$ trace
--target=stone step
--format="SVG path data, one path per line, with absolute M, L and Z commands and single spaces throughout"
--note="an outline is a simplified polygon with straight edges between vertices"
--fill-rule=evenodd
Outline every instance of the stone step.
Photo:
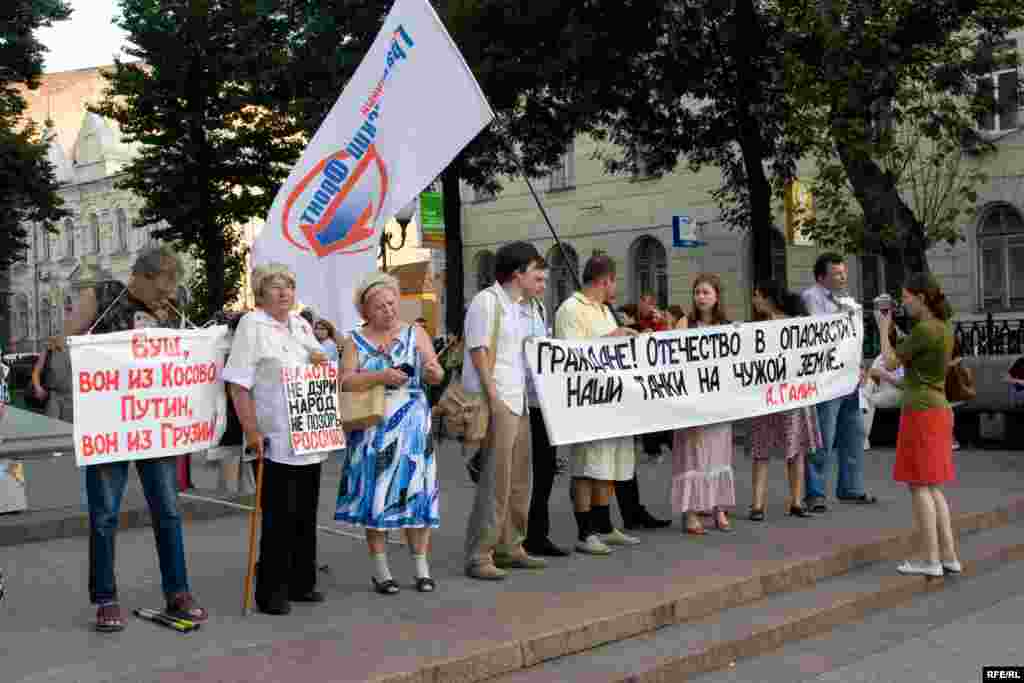
M 898 575 L 893 561 L 878 562 L 818 582 L 798 590 L 782 592 L 707 615 L 702 618 L 663 627 L 643 635 L 609 643 L 493 679 L 494 683 L 536 683 L 559 681 L 579 683 L 662 683 L 682 681 L 698 674 L 727 668 L 738 660 L 758 656 L 795 641 L 819 635 L 840 624 L 858 620 L 875 611 L 894 607 L 922 593 L 941 590 L 953 582 L 994 570 L 1004 564 L 1024 560 L 1024 519 L 1009 525 L 968 534 L 960 539 L 960 556 L 965 569 L 962 575 L 937 578 Z

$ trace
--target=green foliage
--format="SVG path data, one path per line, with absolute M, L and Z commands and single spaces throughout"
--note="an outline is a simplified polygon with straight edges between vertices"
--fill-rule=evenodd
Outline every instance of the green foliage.
M 722 184 L 713 194 L 725 222 L 733 228 L 753 232 L 755 279 L 785 276 L 772 272 L 771 241 L 773 226 L 772 199 L 795 173 L 795 162 L 803 151 L 789 131 L 791 120 L 787 104 L 783 41 L 786 27 L 770 5 L 749 0 L 725 2 L 657 2 L 661 9 L 651 38 L 634 42 L 634 53 L 626 58 L 628 76 L 601 84 L 602 99 L 614 104 L 605 120 L 608 138 L 625 153 L 604 157 L 609 171 L 657 174 L 673 171 L 684 158 L 693 171 L 710 164 L 722 170 Z
M 47 158 L 47 145 L 32 122 L 24 119 L 25 101 L 17 86 L 37 88 L 42 71 L 45 48 L 35 37 L 34 30 L 67 18 L 70 14 L 70 6 L 59 0 L 8 0 L 0 5 L 0 243 L 5 247 L 0 253 L 0 272 L 4 272 L 13 263 L 23 258 L 30 243 L 24 222 L 36 222 L 47 226 L 65 216 L 53 168 Z
M 810 229 L 818 240 L 855 251 L 878 251 L 902 260 L 910 270 L 927 270 L 926 250 L 932 242 L 958 240 L 957 222 L 974 207 L 975 189 L 985 178 L 964 155 L 984 154 L 990 147 L 974 133 L 977 115 L 994 104 L 991 97 L 978 90 L 975 77 L 991 69 L 1007 32 L 1024 25 L 1024 6 L 1016 0 L 961 2 L 957 0 L 886 0 L 870 3 L 857 1 L 779 0 L 778 6 L 788 28 L 787 70 L 792 108 L 804 122 L 805 143 L 813 146 L 821 169 L 815 184 L 820 223 Z M 855 198 L 860 212 L 849 204 L 849 197 Z
M 120 186 L 137 194 L 144 202 L 139 225 L 155 225 L 154 235 L 195 256 L 204 270 L 193 312 L 197 319 L 205 319 L 237 298 L 244 256 L 236 227 L 253 219 L 262 219 L 302 149 L 300 130 L 292 119 L 277 110 L 268 87 L 280 65 L 289 27 L 275 0 L 121 0 L 121 24 L 137 48 L 129 52 L 138 62 L 116 62 L 104 100 L 94 111 L 117 122 L 127 142 L 139 143 L 139 152 L 125 170 Z

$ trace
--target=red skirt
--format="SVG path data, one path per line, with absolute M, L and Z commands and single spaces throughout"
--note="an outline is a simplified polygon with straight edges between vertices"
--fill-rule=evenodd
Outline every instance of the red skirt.
M 932 408 L 924 410 L 901 410 L 895 466 L 893 472 L 893 480 L 915 485 L 938 485 L 953 481 L 956 477 L 952 457 L 953 427 L 953 412 L 948 408 Z

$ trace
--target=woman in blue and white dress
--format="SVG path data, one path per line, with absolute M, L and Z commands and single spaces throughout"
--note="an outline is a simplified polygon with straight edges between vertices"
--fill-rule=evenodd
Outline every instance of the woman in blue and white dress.
M 386 387 L 385 415 L 378 425 L 348 434 L 348 449 L 343 461 L 335 519 L 364 527 L 373 566 L 373 586 L 379 594 L 396 594 L 400 588 L 391 575 L 386 556 L 386 534 L 389 529 L 405 529 L 415 565 L 416 589 L 426 593 L 436 588 L 428 566 L 429 530 L 439 526 L 438 486 L 435 454 L 430 433 L 431 419 L 424 384 L 438 384 L 444 375 L 427 333 L 420 326 L 407 324 L 398 319 L 399 286 L 393 276 L 375 272 L 356 290 L 355 303 L 366 324 L 346 338 L 342 354 L 342 386 L 344 391 L 364 391 L 380 384 Z

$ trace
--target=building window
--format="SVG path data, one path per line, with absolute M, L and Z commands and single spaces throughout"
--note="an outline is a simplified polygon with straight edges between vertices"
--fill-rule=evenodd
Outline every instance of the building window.
M 15 297 L 14 316 L 14 336 L 21 340 L 28 338 L 30 332 L 28 318 L 28 297 L 24 294 L 19 294 Z
M 69 258 L 73 258 L 76 256 L 75 247 L 75 227 L 72 219 L 68 218 L 64 222 L 65 236 L 65 256 Z
M 570 296 L 576 289 L 576 278 L 579 273 L 579 258 L 576 251 L 570 245 L 563 241 L 560 249 L 557 244 L 549 250 L 546 259 L 549 269 L 549 284 L 547 290 L 547 308 L 553 320 L 554 313 L 562 302 Z
M 978 118 L 978 126 L 980 130 L 992 133 L 999 133 L 1015 130 L 1018 126 L 1020 108 L 1019 75 L 1017 64 L 1016 41 L 1008 41 L 994 49 L 993 61 L 995 68 L 992 72 L 978 79 L 977 83 L 979 95 L 992 101 L 992 108 L 988 111 L 981 113 Z
M 50 308 L 49 303 L 44 299 L 40 299 L 38 306 L 38 338 L 45 338 L 51 335 Z
M 496 193 L 490 190 L 483 188 L 473 188 L 473 202 L 478 203 L 487 202 L 496 200 Z
M 116 232 L 115 239 L 115 251 L 122 252 L 128 250 L 128 229 L 126 212 L 119 208 L 115 213 Z
M 637 302 L 643 294 L 649 292 L 655 295 L 658 307 L 665 309 L 669 304 L 669 288 L 666 250 L 659 240 L 650 236 L 642 236 L 635 241 L 632 248 L 633 302 Z
M 553 168 L 549 176 L 549 191 L 553 192 L 571 189 L 575 187 L 575 156 L 574 143 L 570 143 L 566 151 L 561 157 L 558 164 Z
M 1015 309 L 1024 307 L 1024 220 L 1017 209 L 1007 203 L 992 207 L 984 213 L 979 229 L 978 245 L 979 259 L 979 276 L 982 306 L 987 309 Z
M 36 254 L 37 258 L 37 262 L 47 262 L 51 260 L 51 244 L 52 236 L 45 226 L 39 226 L 36 230 L 36 241 L 37 249 Z
M 91 249 L 91 253 L 97 254 L 100 253 L 100 228 L 98 216 L 94 213 L 89 216 L 89 243 L 88 247 Z
M 495 271 L 496 263 L 495 254 L 489 250 L 484 250 L 478 253 L 476 261 L 477 283 L 477 290 L 480 291 L 492 285 L 495 281 Z

